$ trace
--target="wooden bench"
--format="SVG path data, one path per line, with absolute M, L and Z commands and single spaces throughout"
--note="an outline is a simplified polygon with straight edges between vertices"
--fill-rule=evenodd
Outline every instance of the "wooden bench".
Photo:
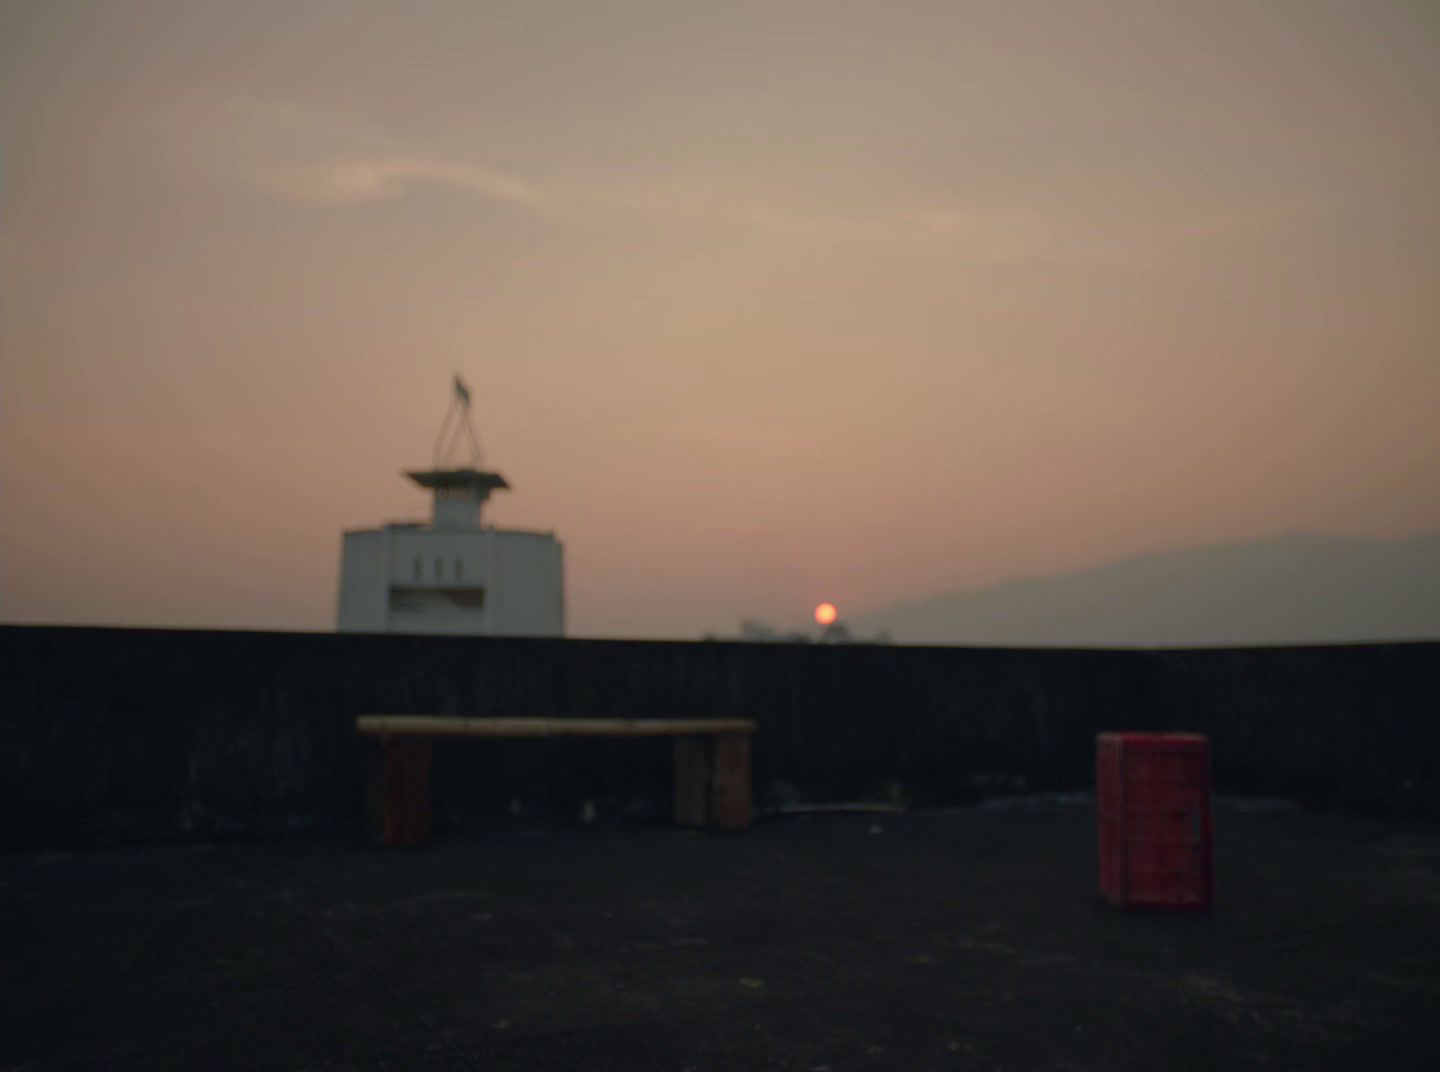
M 403 715 L 370 715 L 357 718 L 357 731 L 378 739 L 381 748 L 371 774 L 371 811 L 380 843 L 393 846 L 422 844 L 429 836 L 431 821 L 431 742 L 437 738 L 607 737 L 666 736 L 674 738 L 674 819 L 677 824 L 724 829 L 745 829 L 750 823 L 749 735 L 757 729 L 755 721 L 743 719 L 622 720 L 531 718 L 473 718 Z

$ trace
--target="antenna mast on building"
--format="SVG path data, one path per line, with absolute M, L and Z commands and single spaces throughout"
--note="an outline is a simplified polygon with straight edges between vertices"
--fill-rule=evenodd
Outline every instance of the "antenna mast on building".
M 454 395 L 437 439 L 431 470 L 406 473 L 411 480 L 434 493 L 433 527 L 440 529 L 470 529 L 479 527 L 481 508 L 493 490 L 509 490 L 509 485 L 500 474 L 481 470 L 481 448 L 470 419 L 470 391 L 457 374 L 454 378 Z M 468 448 L 469 464 L 451 464 L 451 458 L 457 447 Z
M 470 417 L 470 390 L 457 374 L 453 377 L 454 391 L 452 402 L 446 413 L 436 443 L 433 459 L 435 471 L 452 468 L 446 464 L 458 442 L 461 447 L 468 445 L 470 456 L 468 469 L 479 470 L 482 460 L 481 448 Z

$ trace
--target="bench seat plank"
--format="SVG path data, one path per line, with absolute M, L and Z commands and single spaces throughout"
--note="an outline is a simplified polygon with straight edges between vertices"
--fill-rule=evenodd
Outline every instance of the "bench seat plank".
M 371 780 L 372 815 L 380 842 L 387 845 L 418 845 L 428 839 L 430 829 L 431 749 L 433 740 L 445 738 L 602 737 L 670 737 L 674 739 L 674 816 L 677 824 L 725 829 L 745 829 L 750 823 L 750 735 L 759 728 L 753 719 L 624 719 L 468 718 L 455 716 L 369 715 L 356 718 L 356 730 L 376 742 Z
M 477 718 L 412 715 L 367 715 L 356 718 L 357 730 L 363 734 L 383 736 L 445 737 L 536 737 L 551 736 L 606 737 L 707 735 L 756 732 L 757 722 L 746 719 L 574 719 L 552 718 Z

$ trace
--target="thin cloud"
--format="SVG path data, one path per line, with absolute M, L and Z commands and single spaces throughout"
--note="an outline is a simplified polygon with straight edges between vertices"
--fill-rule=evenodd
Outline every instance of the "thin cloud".
M 249 183 L 278 198 L 325 206 L 353 206 L 422 196 L 426 189 L 446 189 L 559 217 L 588 218 L 637 214 L 686 226 L 714 226 L 735 233 L 768 234 L 803 243 L 894 244 L 961 243 L 979 258 L 1007 260 L 1048 256 L 1053 244 L 1052 228 L 1044 216 L 1024 206 L 982 206 L 963 211 L 945 206 L 911 212 L 878 205 L 873 212 L 835 211 L 820 205 L 734 192 L 717 183 L 628 183 L 600 177 L 582 166 L 567 176 L 551 176 L 543 191 L 529 179 L 451 154 L 421 151 L 353 116 L 307 103 L 239 97 L 225 100 L 219 109 L 221 123 L 195 124 L 221 134 L 231 164 Z
M 633 190 L 589 191 L 583 200 L 597 209 L 635 213 L 688 225 L 711 225 L 725 230 L 778 235 L 799 241 L 880 245 L 953 244 L 964 246 L 977 256 L 1002 260 L 1039 258 L 1051 255 L 1054 239 L 1054 225 L 1043 213 L 1024 205 L 986 205 L 964 210 L 950 208 L 903 210 L 878 206 L 871 212 L 833 211 L 818 205 L 724 193 L 718 187 L 686 185 Z
M 430 186 L 446 187 L 485 199 L 538 207 L 542 200 L 538 191 L 521 180 L 484 166 L 416 156 L 383 156 L 340 159 L 320 164 L 272 171 L 261 178 L 262 184 L 273 193 L 299 200 L 323 204 L 348 205 L 403 199 L 419 187 Z
M 686 227 L 712 227 L 733 234 L 768 235 L 799 244 L 945 248 L 976 261 L 1009 264 L 1068 261 L 1139 267 L 1173 258 L 1198 243 L 1241 243 L 1315 222 L 1332 207 L 1322 200 L 1306 196 L 1212 204 L 1179 214 L 1136 213 L 1124 218 L 1097 219 L 1073 205 L 1065 209 L 1020 203 L 914 206 L 875 205 L 873 211 L 837 210 L 822 203 L 775 197 L 763 190 L 750 195 L 711 181 L 646 183 L 602 177 L 583 165 L 567 175 L 549 175 L 543 191 L 528 178 L 449 154 L 420 151 L 352 116 L 289 101 L 230 99 L 221 109 L 233 159 L 250 182 L 276 197 L 319 205 L 340 207 L 405 200 L 438 189 L 456 191 L 483 201 L 505 203 L 559 219 L 642 216 Z
M 204 107 L 178 108 L 169 116 L 188 147 L 205 146 L 219 170 L 274 197 L 319 205 L 346 206 L 407 199 L 428 189 L 447 189 L 485 200 L 540 209 L 543 199 L 539 190 L 526 180 L 467 157 L 432 152 L 409 145 L 351 113 L 304 102 L 237 96 Z

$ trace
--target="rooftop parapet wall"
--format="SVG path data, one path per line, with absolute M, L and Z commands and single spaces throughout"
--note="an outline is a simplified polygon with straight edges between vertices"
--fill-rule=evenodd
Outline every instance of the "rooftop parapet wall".
M 1165 652 L 609 641 L 3 626 L 0 637 L 0 847 L 358 831 L 364 811 L 363 764 L 369 744 L 353 732 L 356 715 L 393 713 L 574 718 L 746 717 L 755 719 L 754 788 L 761 807 L 776 793 L 812 800 L 851 799 L 895 786 L 918 803 L 963 802 L 996 787 L 1035 791 L 1086 788 L 1092 782 L 1094 734 L 1103 729 L 1189 729 L 1212 734 L 1217 785 L 1221 790 L 1301 796 L 1310 802 L 1440 818 L 1440 644 Z M 450 742 L 436 748 L 437 809 L 502 814 L 513 800 L 527 807 L 570 807 L 589 797 L 666 799 L 670 760 L 667 741 L 519 740 Z

